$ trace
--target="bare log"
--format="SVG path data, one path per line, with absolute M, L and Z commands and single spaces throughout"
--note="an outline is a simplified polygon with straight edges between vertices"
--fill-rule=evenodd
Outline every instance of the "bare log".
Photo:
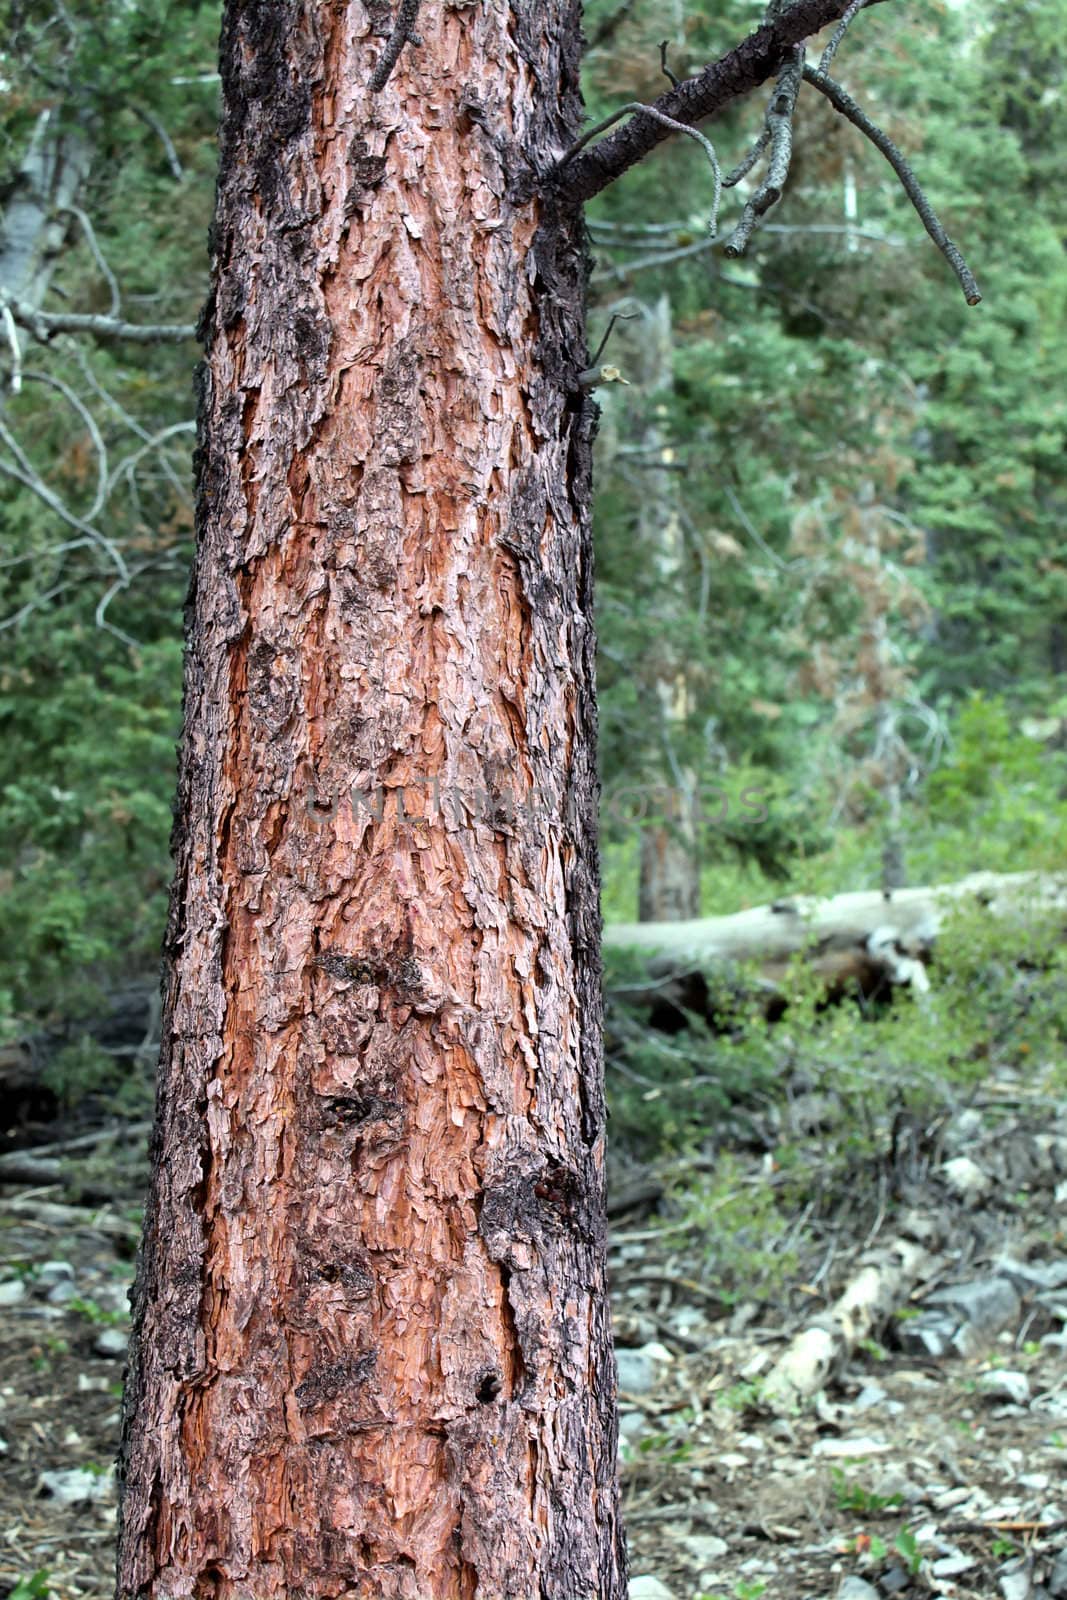
M 829 1311 L 812 1322 L 795 1337 L 763 1383 L 761 1401 L 780 1414 L 795 1411 L 801 1402 L 812 1397 L 847 1360 L 860 1343 L 878 1331 L 933 1267 L 936 1259 L 924 1244 L 900 1235 L 864 1265 Z
M 1067 876 L 1029 872 L 1013 874 L 977 873 L 950 885 L 848 893 L 829 898 L 792 897 L 727 916 L 669 923 L 612 924 L 604 929 L 604 946 L 648 950 L 652 974 L 689 964 L 704 969 L 758 961 L 770 997 L 776 992 L 790 961 L 802 955 L 831 991 L 855 982 L 865 993 L 880 982 L 910 986 L 922 992 L 930 987 L 925 968 L 938 936 L 953 911 L 971 902 L 993 917 L 1008 919 L 1067 908 Z

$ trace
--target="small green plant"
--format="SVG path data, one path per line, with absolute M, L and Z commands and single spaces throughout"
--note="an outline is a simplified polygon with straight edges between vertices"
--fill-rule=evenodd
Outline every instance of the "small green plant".
M 1013 1539 L 1003 1536 L 999 1536 L 992 1542 L 991 1552 L 994 1557 L 1001 1559 L 1012 1557 L 1018 1552 L 1018 1546 Z
M 649 1434 L 637 1443 L 638 1453 L 645 1456 L 652 1456 L 666 1464 L 672 1465 L 684 1462 L 692 1455 L 694 1446 L 688 1442 L 679 1442 L 666 1433 Z
M 68 1302 L 68 1309 L 81 1316 L 87 1321 L 94 1325 L 116 1326 L 125 1323 L 127 1319 L 121 1312 L 107 1310 L 91 1299 L 75 1297 Z
M 761 1403 L 762 1387 L 758 1380 L 736 1381 L 718 1397 L 720 1403 L 731 1410 L 739 1412 L 755 1408 Z
M 839 1509 L 865 1515 L 871 1515 L 901 1504 L 902 1496 L 899 1492 L 888 1495 L 880 1495 L 855 1482 L 850 1482 L 845 1472 L 839 1468 L 832 1468 L 831 1474 L 836 1502 Z
M 47 1600 L 51 1593 L 49 1575 L 46 1569 L 39 1569 L 30 1576 L 18 1580 L 9 1593 L 8 1600 Z
M 915 1535 L 909 1527 L 903 1525 L 898 1532 L 894 1541 L 894 1548 L 905 1564 L 908 1570 L 913 1576 L 918 1574 L 921 1564 L 921 1555 Z
M 32 1370 L 39 1372 L 44 1372 L 50 1369 L 54 1359 L 69 1352 L 69 1345 L 65 1338 L 51 1334 L 47 1334 L 41 1339 L 40 1343 L 36 1348 L 37 1352 L 31 1362 Z

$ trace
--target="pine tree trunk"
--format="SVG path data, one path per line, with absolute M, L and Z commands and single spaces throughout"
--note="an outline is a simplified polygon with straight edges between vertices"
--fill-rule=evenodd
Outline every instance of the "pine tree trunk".
M 605 1287 L 594 680 L 589 523 L 590 407 L 581 400 L 585 255 L 579 214 L 530 197 L 529 170 L 548 168 L 578 126 L 578 5 L 571 0 L 492 0 L 425 6 L 384 90 L 370 88 L 394 6 L 230 0 L 220 46 L 225 112 L 200 414 L 198 559 L 188 608 L 185 712 L 157 1120 L 126 1406 L 119 1595 L 257 1600 L 320 1596 L 390 1600 L 620 1600 L 625 1588 L 616 1508 L 614 1382 Z

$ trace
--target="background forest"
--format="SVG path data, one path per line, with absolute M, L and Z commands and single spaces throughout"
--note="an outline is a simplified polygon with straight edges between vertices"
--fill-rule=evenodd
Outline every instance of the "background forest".
M 592 205 L 591 344 L 620 312 L 604 355 L 629 382 L 602 387 L 597 497 L 605 918 L 645 916 L 727 912 L 783 894 L 947 881 L 977 869 L 1018 870 L 1059 864 L 1067 812 L 1067 558 L 1065 194 L 1056 154 L 1065 132 L 1063 10 L 1060 0 L 1017 6 L 971 0 L 909 12 L 881 6 L 853 27 L 841 71 L 912 159 L 935 205 L 978 269 L 985 301 L 968 309 L 881 156 L 813 92 L 801 94 L 789 191 L 739 260 L 708 246 L 713 174 L 694 141 L 674 139 Z M 217 7 L 140 0 L 134 5 L 8 5 L 0 160 L 10 221 L 44 160 L 71 192 L 30 279 L 10 291 L 47 308 L 40 340 L 23 331 L 18 393 L 9 350 L 0 425 L 0 1040 L 43 1058 L 47 1086 L 69 1107 L 90 1091 L 145 1106 L 145 1072 L 132 1071 L 129 1032 L 153 991 L 169 874 L 167 847 L 180 702 L 181 613 L 190 554 L 194 339 L 144 343 L 63 330 L 70 315 L 191 329 L 204 298 L 215 157 Z M 669 32 L 668 67 L 683 76 L 746 31 L 754 9 L 631 3 L 587 7 L 589 115 L 661 92 L 660 39 Z M 713 129 L 724 172 L 750 146 L 764 108 L 753 100 Z M 674 861 L 649 880 L 649 834 Z M 732 228 L 741 201 L 726 191 L 719 244 Z
M 801 93 L 787 192 L 737 260 L 721 250 L 751 187 L 725 191 L 717 248 L 708 237 L 714 175 L 695 141 L 674 138 L 592 204 L 590 338 L 625 381 L 602 384 L 596 495 L 604 913 L 609 923 L 725 914 L 788 896 L 950 882 L 977 871 L 1062 870 L 1067 824 L 1067 224 L 1065 0 L 963 0 L 908 8 L 881 4 L 855 21 L 834 70 L 909 156 L 950 234 L 965 248 L 985 298 L 970 309 L 881 156 L 813 92 Z M 191 552 L 194 324 L 204 298 L 216 155 L 218 6 L 157 0 L 10 0 L 0 7 L 0 187 L 5 219 L 0 288 L 40 312 L 36 331 L 9 322 L 0 349 L 0 1084 L 10 1104 L 7 1150 L 58 1121 L 67 1133 L 150 1114 L 181 684 L 181 620 Z M 640 1179 L 678 1225 L 701 1232 L 694 1273 L 729 1305 L 781 1295 L 847 1197 L 866 1215 L 903 1202 L 889 1168 L 1001 1074 L 1046 1109 L 1067 1099 L 1067 989 L 1061 924 L 1042 916 L 1005 931 L 963 912 L 938 943 L 931 1008 L 909 995 L 832 1008 L 800 965 L 787 979 L 788 1015 L 772 1022 L 755 989 L 735 981 L 722 1004 L 653 1014 L 641 959 L 609 946 L 605 974 L 615 1182 Z M 664 89 L 662 62 L 682 78 L 744 36 L 762 10 L 741 0 L 595 0 L 586 7 L 586 95 L 591 121 Z M 709 126 L 723 171 L 740 161 L 762 124 L 759 96 Z M 73 1201 L 114 1193 L 114 1151 L 71 1181 Z M 33 192 L 44 170 L 64 209 L 35 225 Z M 643 1457 L 675 1469 L 678 1443 L 666 1428 Z M 157 327 L 158 339 L 115 337 L 115 321 Z

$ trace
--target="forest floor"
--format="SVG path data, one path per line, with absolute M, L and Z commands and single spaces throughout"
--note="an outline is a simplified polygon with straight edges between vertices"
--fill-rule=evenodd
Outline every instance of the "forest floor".
M 998 1079 L 957 1113 L 894 1143 L 896 1162 L 829 1208 L 819 1200 L 821 1149 L 817 1118 L 806 1149 L 808 1190 L 821 1218 L 771 1292 L 754 1299 L 722 1291 L 708 1260 L 713 1221 L 672 1185 L 655 1216 L 631 1214 L 614 1226 L 610 1261 L 621 1386 L 622 1477 L 635 1600 L 917 1600 L 921 1597 L 1063 1600 L 1067 1585 L 1067 1109 L 1032 1093 L 1021 1079 Z M 69 1161 L 63 1187 L 9 1184 L 0 1191 L 0 1593 L 21 1600 L 83 1600 L 111 1595 L 116 1509 L 113 1464 L 118 1438 L 128 1293 L 136 1246 L 142 1132 Z M 769 1374 L 798 1331 L 823 1317 L 863 1265 L 884 1268 L 903 1233 L 926 1241 L 925 1267 L 899 1304 L 859 1341 L 806 1403 L 775 1412 L 762 1391 Z M 773 1156 L 748 1146 L 730 1153 L 737 1187 L 755 1193 L 773 1177 Z

